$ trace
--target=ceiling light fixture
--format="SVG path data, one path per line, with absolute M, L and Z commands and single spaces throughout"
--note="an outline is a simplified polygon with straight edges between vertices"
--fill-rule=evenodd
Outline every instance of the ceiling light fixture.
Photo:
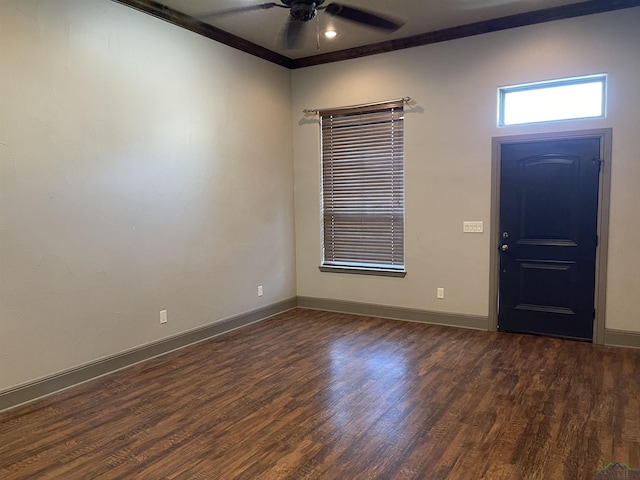
M 325 30 L 323 34 L 327 39 L 331 39 L 335 38 L 338 34 L 338 32 L 334 30 Z

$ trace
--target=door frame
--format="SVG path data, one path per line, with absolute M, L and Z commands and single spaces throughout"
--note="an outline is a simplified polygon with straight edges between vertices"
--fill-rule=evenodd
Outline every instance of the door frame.
M 605 336 L 606 291 L 609 230 L 610 197 L 612 156 L 612 128 L 607 128 L 559 132 L 539 133 L 492 137 L 491 189 L 490 238 L 489 331 L 497 331 L 498 321 L 499 261 L 498 251 L 500 240 L 500 178 L 502 154 L 502 145 L 516 143 L 525 143 L 535 141 L 547 141 L 577 139 L 596 138 L 600 139 L 600 156 L 602 160 L 599 180 L 598 195 L 597 229 L 598 243 L 596 250 L 595 293 L 594 307 L 595 311 L 595 319 L 592 340 L 594 344 L 604 344 Z

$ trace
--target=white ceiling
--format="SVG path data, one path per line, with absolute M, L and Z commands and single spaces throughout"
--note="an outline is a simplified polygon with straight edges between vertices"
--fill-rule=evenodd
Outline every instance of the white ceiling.
M 553 7 L 578 3 L 585 0 L 339 0 L 338 2 L 407 21 L 400 29 L 390 34 L 376 29 L 364 27 L 330 15 L 323 11 L 305 26 L 303 46 L 299 49 L 289 50 L 282 49 L 281 34 L 289 14 L 288 9 L 276 8 L 217 16 L 210 13 L 228 9 L 266 3 L 272 0 L 159 0 L 160 3 L 210 24 L 220 29 L 290 58 L 295 59 L 402 38 L 462 25 Z M 332 27 L 340 33 L 334 40 L 327 40 L 319 33 Z M 333 0 L 325 0 L 324 7 Z

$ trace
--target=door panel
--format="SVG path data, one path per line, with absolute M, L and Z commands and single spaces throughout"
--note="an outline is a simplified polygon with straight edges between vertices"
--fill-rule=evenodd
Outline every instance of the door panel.
M 573 235 L 572 228 L 574 224 L 572 216 L 574 209 L 573 201 L 575 197 L 575 183 L 570 180 L 577 175 L 578 159 L 570 156 L 562 157 L 555 155 L 541 155 L 522 160 L 519 175 L 522 180 L 520 212 L 513 212 L 520 214 L 520 240 L 561 239 L 570 239 Z
M 499 330 L 544 334 L 588 340 L 592 339 L 595 278 L 595 266 L 600 146 L 600 138 L 527 142 L 502 145 L 501 163 L 500 216 L 501 247 L 500 260 L 498 322 Z
M 558 312 L 569 314 L 575 314 L 575 300 L 571 286 L 575 284 L 577 270 L 574 262 L 520 261 L 518 265 L 519 269 L 519 289 L 516 308 L 523 310 Z

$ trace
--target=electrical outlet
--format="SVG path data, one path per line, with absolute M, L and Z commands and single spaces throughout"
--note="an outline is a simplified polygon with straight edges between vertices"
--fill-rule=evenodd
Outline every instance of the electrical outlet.
M 444 299 L 445 297 L 444 288 L 440 287 L 438 287 L 437 290 L 437 298 L 440 299 Z
M 259 297 L 263 296 L 263 286 L 261 285 L 257 287 L 257 294 Z
M 167 314 L 167 310 L 164 310 L 160 311 L 160 323 L 163 324 L 167 323 L 168 319 Z

